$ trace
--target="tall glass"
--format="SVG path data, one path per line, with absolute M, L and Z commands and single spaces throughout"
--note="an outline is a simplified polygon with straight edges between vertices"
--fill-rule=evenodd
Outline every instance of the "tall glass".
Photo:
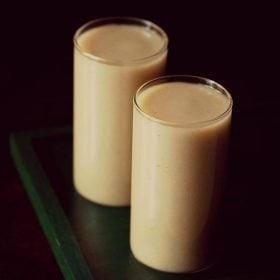
M 166 34 L 160 27 L 149 21 L 143 19 L 122 17 L 96 19 L 79 28 L 74 37 L 74 184 L 78 192 L 87 199 L 101 204 L 115 206 L 124 206 L 130 204 L 132 123 L 133 96 L 141 84 L 162 74 L 165 69 L 168 39 Z
M 132 167 L 131 229 L 131 244 L 132 252 L 138 260 L 147 265 L 163 271 L 174 272 L 194 272 L 203 269 L 211 264 L 215 256 L 213 246 L 215 228 L 226 171 L 226 161 L 232 109 L 232 99 L 227 90 L 217 83 L 208 79 L 192 76 L 170 76 L 156 79 L 144 84 L 138 91 L 134 99 Z

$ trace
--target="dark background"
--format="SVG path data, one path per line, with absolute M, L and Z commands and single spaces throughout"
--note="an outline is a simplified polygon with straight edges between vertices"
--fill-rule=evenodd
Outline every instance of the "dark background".
M 278 255 L 280 247 L 278 226 L 280 214 L 278 169 L 279 165 L 279 148 L 280 106 L 278 49 L 279 23 L 276 7 L 266 1 L 238 4 L 234 1 L 226 1 L 222 4 L 201 1 L 180 3 L 174 1 L 158 4 L 154 2 L 139 1 L 128 4 L 118 1 L 97 3 L 84 1 L 67 3 L 62 1 L 55 3 L 47 2 L 29 3 L 24 1 L 20 3 L 1 4 L 0 17 L 0 169 L 1 196 L 0 213 L 0 279 L 17 279 L 21 278 L 38 279 L 62 279 L 61 275 L 34 214 L 9 155 L 8 138 L 9 133 L 20 130 L 52 127 L 72 124 L 72 38 L 75 31 L 79 26 L 89 20 L 99 17 L 124 15 L 141 17 L 154 21 L 167 31 L 170 40 L 168 74 L 190 74 L 204 76 L 218 81 L 231 92 L 234 102 L 232 135 L 230 153 L 230 183 L 227 193 L 227 230 L 235 233 L 228 238 L 228 245 L 234 252 L 232 261 L 236 263 L 236 270 L 258 271 L 264 275 L 268 271 L 277 272 Z

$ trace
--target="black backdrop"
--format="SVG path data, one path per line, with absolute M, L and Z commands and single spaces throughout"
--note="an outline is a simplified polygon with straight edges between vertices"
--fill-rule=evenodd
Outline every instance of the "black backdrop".
M 23 0 L 22 3 L 1 4 L 0 31 L 1 38 L 0 55 L 0 89 L 1 161 L 0 166 L 4 172 L 9 160 L 7 136 L 11 131 L 72 124 L 72 38 L 75 31 L 79 26 L 89 20 L 102 16 L 125 15 L 141 17 L 154 21 L 165 29 L 170 38 L 168 74 L 191 74 L 203 76 L 216 80 L 229 89 L 234 100 L 233 124 L 230 154 L 230 186 L 228 192 L 229 217 L 227 228 L 236 233 L 236 238 L 231 238 L 229 242 L 236 248 L 233 257 L 239 259 L 240 268 L 249 267 L 261 270 L 275 270 L 280 247 L 278 226 L 280 213 L 278 169 L 279 163 L 279 130 L 280 124 L 278 75 L 279 71 L 277 41 L 279 34 L 279 20 L 277 20 L 277 8 L 265 1 L 239 4 L 225 0 L 223 4 L 187 1 L 181 2 L 169 1 L 159 4 L 152 1 L 136 1 L 125 3 L 121 1 L 103 2 L 90 1 L 62 2 L 38 2 L 34 5 Z
M 26 2 L 5 4 L 0 7 L 1 41 L 0 79 L 2 103 L 4 110 L 5 121 L 13 125 L 17 123 L 18 113 L 24 119 L 25 106 L 18 101 L 32 95 L 32 107 L 36 107 L 36 103 L 48 98 L 65 99 L 66 105 L 60 109 L 71 115 L 69 106 L 72 90 L 72 40 L 73 34 L 78 27 L 85 22 L 96 17 L 118 15 L 127 15 L 147 18 L 161 25 L 167 32 L 170 38 L 169 55 L 169 74 L 186 73 L 205 76 L 216 80 L 226 86 L 231 91 L 235 101 L 235 110 L 243 110 L 247 112 L 254 106 L 278 97 L 276 83 L 278 70 L 276 61 L 277 49 L 276 43 L 279 30 L 277 23 L 277 9 L 268 3 L 238 4 L 234 0 L 218 5 L 213 2 L 189 1 L 180 4 L 175 1 L 169 1 L 159 4 L 146 0 L 133 2 L 126 4 L 121 1 L 104 2 L 84 1 L 69 2 L 59 1 L 55 4 L 50 2 L 40 2 L 33 4 Z M 273 113 L 275 106 L 267 111 Z M 39 119 L 43 112 L 38 112 Z

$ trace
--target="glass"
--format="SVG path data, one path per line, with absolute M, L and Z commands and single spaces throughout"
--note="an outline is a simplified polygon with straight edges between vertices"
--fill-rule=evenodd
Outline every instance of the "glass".
M 195 272 L 207 268 L 216 258 L 215 246 L 218 215 L 226 171 L 226 164 L 232 109 L 232 99 L 227 90 L 217 83 L 211 80 L 199 77 L 186 76 L 170 76 L 158 78 L 148 82 L 140 88 L 134 98 L 132 162 L 131 227 L 131 248 L 134 255 L 140 262 L 159 270 L 171 272 Z M 175 98 L 180 98 L 176 93 L 176 86 L 188 87 L 196 97 L 203 93 L 200 101 L 207 113 L 210 105 L 216 108 L 217 101 L 224 105 L 219 109 L 219 113 L 213 114 L 208 119 L 185 121 L 163 118 L 163 113 L 156 115 L 155 110 L 166 110 L 176 115 L 182 102 L 177 102 L 178 108 L 170 109 Z M 189 108 L 196 114 L 194 107 L 198 103 L 193 103 Z M 165 89 L 166 95 L 160 99 L 160 95 Z M 169 95 L 171 99 L 161 103 Z M 193 102 L 189 98 L 187 102 Z
M 167 36 L 161 28 L 152 22 L 143 19 L 124 17 L 115 17 L 98 19 L 85 24 L 77 31 L 74 37 L 74 184 L 78 192 L 87 199 L 101 204 L 113 206 L 125 206 L 130 204 L 131 166 L 132 114 L 133 107 L 132 102 L 133 96 L 140 85 L 147 81 L 163 74 L 165 70 L 168 40 Z

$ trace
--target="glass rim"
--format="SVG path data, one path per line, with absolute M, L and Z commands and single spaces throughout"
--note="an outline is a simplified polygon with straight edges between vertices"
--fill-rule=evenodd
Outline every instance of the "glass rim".
M 139 88 L 133 98 L 133 102 L 134 106 L 140 114 L 154 122 L 167 126 L 177 127 L 182 128 L 195 128 L 204 127 L 215 123 L 223 119 L 227 116 L 232 112 L 233 102 L 231 95 L 228 90 L 218 83 L 213 80 L 199 76 L 191 75 L 170 75 L 168 76 L 161 76 L 146 82 Z M 170 83 L 171 82 L 182 82 L 194 84 L 198 84 L 210 87 L 210 88 L 214 89 L 225 96 L 228 101 L 228 105 L 224 111 L 220 114 L 215 117 L 208 120 L 202 121 L 193 122 L 185 123 L 179 123 L 170 121 L 166 121 L 153 116 L 143 110 L 137 100 L 140 95 L 147 89 L 153 86 L 166 83 Z
M 159 26 L 151 21 L 144 19 L 136 17 L 118 16 L 113 17 L 103 17 L 92 20 L 85 23 L 78 28 L 74 34 L 73 41 L 74 47 L 78 52 L 92 60 L 107 64 L 121 66 L 127 66 L 144 63 L 149 61 L 159 56 L 167 51 L 169 39 L 165 31 Z M 125 60 L 121 60 L 107 59 L 83 50 L 78 41 L 79 37 L 85 32 L 91 29 L 109 24 L 114 24 L 114 23 L 143 26 L 144 27 L 154 31 L 162 38 L 162 45 L 157 52 L 145 57 L 135 59 Z

